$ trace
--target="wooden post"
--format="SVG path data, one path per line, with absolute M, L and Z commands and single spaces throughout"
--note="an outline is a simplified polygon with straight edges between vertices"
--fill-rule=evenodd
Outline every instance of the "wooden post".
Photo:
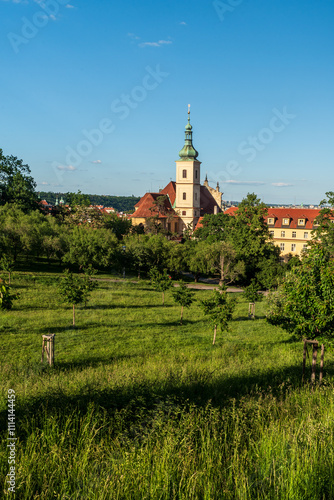
M 323 374 L 324 357 L 324 344 L 322 344 L 321 347 L 321 354 L 320 371 L 319 380 L 320 384 L 322 382 Z
M 213 345 L 215 344 L 217 329 L 217 324 L 215 324 L 214 327 L 214 334 L 213 341 Z
M 311 382 L 313 383 L 315 382 L 316 370 L 317 352 L 318 347 L 318 343 L 313 343 L 313 350 L 312 363 L 312 367 Z
M 55 334 L 43 335 L 42 337 L 43 341 L 42 342 L 42 355 L 41 362 L 45 361 L 44 360 L 44 352 L 46 351 L 47 356 L 47 360 L 50 366 L 54 366 L 54 352 Z
M 304 383 L 305 377 L 305 372 L 306 360 L 307 346 L 307 342 L 304 338 L 304 342 L 303 357 L 303 372 L 302 379 Z
M 248 318 L 250 319 L 252 319 L 250 318 L 255 319 L 255 303 L 249 303 L 249 307 Z

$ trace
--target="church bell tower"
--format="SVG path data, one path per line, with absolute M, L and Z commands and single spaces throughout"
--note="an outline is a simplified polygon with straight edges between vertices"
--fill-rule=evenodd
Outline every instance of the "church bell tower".
M 198 153 L 193 146 L 192 139 L 192 126 L 190 123 L 190 105 L 188 105 L 188 122 L 185 128 L 185 144 L 179 153 L 180 159 L 176 161 L 176 188 L 175 211 L 178 213 L 180 220 L 179 232 L 182 232 L 189 227 L 193 230 L 197 223 L 200 216 L 200 168 L 201 162 L 197 160 Z

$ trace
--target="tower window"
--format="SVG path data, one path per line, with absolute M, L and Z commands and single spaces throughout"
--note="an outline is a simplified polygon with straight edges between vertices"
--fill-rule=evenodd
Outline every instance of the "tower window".
M 182 215 L 185 216 L 186 215 L 186 211 L 182 211 Z
M 199 171 L 195 170 L 195 179 L 199 178 L 198 177 L 198 172 Z
M 186 200 L 186 192 L 183 192 L 183 200 Z
M 183 170 L 182 175 L 183 178 L 187 178 L 187 170 Z

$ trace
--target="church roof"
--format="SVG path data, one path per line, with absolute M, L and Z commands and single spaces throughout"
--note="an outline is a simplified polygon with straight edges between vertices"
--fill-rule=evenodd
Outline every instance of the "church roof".
M 159 218 L 165 218 L 171 214 L 175 214 L 169 196 L 164 200 L 163 209 L 159 211 L 155 203 L 160 196 L 168 195 L 168 192 L 162 192 L 168 189 L 168 184 L 164 189 L 158 193 L 146 193 L 135 206 L 136 210 L 131 216 L 131 218 L 146 218 L 158 215 Z
M 214 214 L 215 207 L 219 207 L 218 208 L 220 212 L 220 208 L 208 189 L 204 186 L 200 185 L 200 198 L 201 210 L 200 212 L 201 216 L 205 214 Z

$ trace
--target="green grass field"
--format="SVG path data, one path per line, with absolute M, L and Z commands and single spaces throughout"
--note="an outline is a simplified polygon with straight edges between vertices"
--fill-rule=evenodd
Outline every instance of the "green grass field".
M 248 306 L 240 293 L 230 332 L 217 335 L 216 345 L 212 346 L 213 332 L 197 302 L 184 313 L 184 325 L 179 324 L 180 308 L 174 305 L 170 291 L 166 295 L 166 306 L 161 306 L 161 294 L 151 290 L 146 281 L 140 283 L 100 281 L 86 308 L 79 306 L 76 312 L 76 328 L 71 327 L 72 309 L 60 301 L 54 282 L 57 273 L 14 273 L 13 285 L 20 295 L 12 311 L 0 313 L 1 423 L 1 439 L 0 472 L 2 497 L 11 498 L 5 476 L 8 472 L 7 431 L 7 391 L 14 388 L 16 396 L 16 499 L 261 499 L 326 500 L 334 498 L 334 356 L 330 351 L 325 353 L 325 377 L 322 387 L 301 383 L 302 345 L 279 328 L 265 323 L 265 301 L 256 305 L 256 320 L 247 320 Z M 42 334 L 56 333 L 55 368 L 41 365 Z M 206 298 L 212 292 L 198 289 L 196 299 Z

